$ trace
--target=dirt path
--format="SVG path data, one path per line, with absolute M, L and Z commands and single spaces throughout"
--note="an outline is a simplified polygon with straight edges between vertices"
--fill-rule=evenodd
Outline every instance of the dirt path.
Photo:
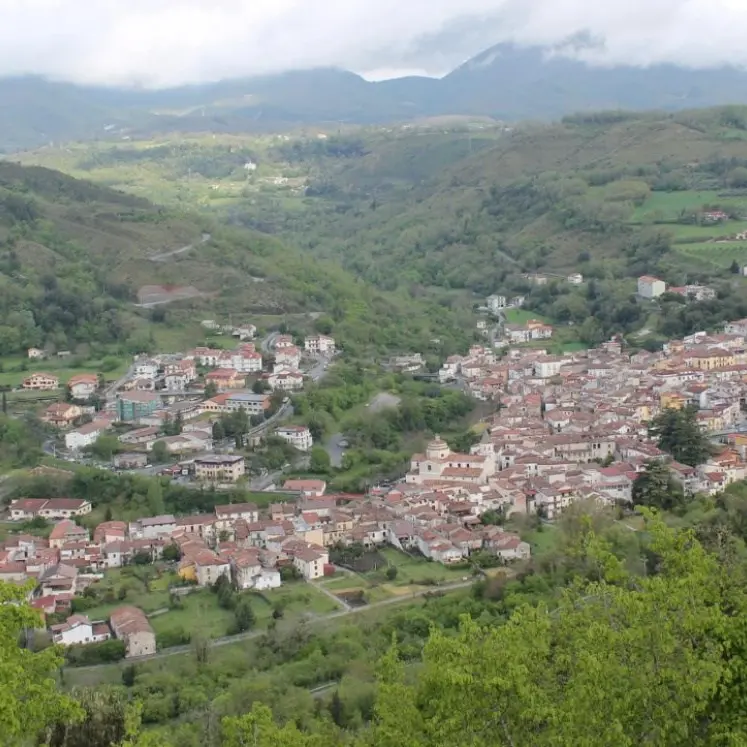
M 148 257 L 149 260 L 155 262 L 165 262 L 170 258 L 187 252 L 199 244 L 206 244 L 211 238 L 211 234 L 206 233 L 201 236 L 200 242 L 196 242 L 171 251 L 155 254 Z
M 335 619 L 363 613 L 375 609 L 403 603 L 431 594 L 445 593 L 472 586 L 475 579 L 442 586 L 429 586 L 410 594 L 383 600 L 373 604 L 345 609 L 316 617 L 309 621 L 308 625 L 319 625 Z M 122 661 L 126 664 L 140 663 L 140 662 L 165 658 L 186 653 L 193 649 L 190 645 L 171 647 L 164 651 L 150 655 L 138 657 L 131 657 Z M 219 647 L 257 638 L 265 634 L 266 630 L 256 630 L 216 639 L 210 642 L 210 648 Z M 76 671 L 92 670 L 111 665 L 107 663 L 83 667 L 75 667 Z

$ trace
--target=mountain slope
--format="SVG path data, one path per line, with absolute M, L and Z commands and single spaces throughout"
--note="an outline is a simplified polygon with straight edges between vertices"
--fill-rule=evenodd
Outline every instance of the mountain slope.
M 441 309 L 400 295 L 378 292 L 333 264 L 306 258 L 277 240 L 243 229 L 220 227 L 209 219 L 159 208 L 144 200 L 46 169 L 0 162 L 0 355 L 16 354 L 31 346 L 51 345 L 59 349 L 71 349 L 78 344 L 139 348 L 152 317 L 171 325 L 196 317 L 265 319 L 279 323 L 289 314 L 324 314 L 324 323 L 351 352 L 369 353 L 394 347 L 424 346 L 437 335 L 447 347 L 457 338 L 458 318 Z M 161 300 L 187 298 L 165 306 L 162 314 L 138 307 L 138 301 L 153 301 L 154 291 Z
M 335 69 L 319 69 L 154 91 L 145 91 L 83 87 L 26 77 L 0 80 L 0 99 L 5 103 L 0 118 L 0 149 L 10 151 L 63 140 L 146 135 L 150 133 L 171 131 L 192 132 L 263 132 L 303 125 L 375 124 L 451 114 L 492 117 L 510 120 L 555 118 L 571 112 L 606 109 L 656 109 L 675 110 L 732 103 L 747 103 L 747 72 L 732 67 L 696 71 L 667 64 L 648 67 L 593 67 L 564 55 L 565 49 L 524 48 L 503 44 L 484 51 L 440 80 L 418 77 L 370 83 L 354 73 Z

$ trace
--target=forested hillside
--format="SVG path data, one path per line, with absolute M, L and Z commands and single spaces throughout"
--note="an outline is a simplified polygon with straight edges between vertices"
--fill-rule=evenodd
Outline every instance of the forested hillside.
M 344 345 L 362 350 L 418 343 L 425 346 L 435 337 L 448 342 L 458 322 L 447 313 L 401 295 L 378 292 L 332 263 L 315 261 L 260 233 L 225 227 L 193 213 L 156 207 L 145 200 L 41 168 L 28 168 L 0 162 L 0 356 L 21 353 L 31 346 L 73 351 L 77 345 L 102 346 L 117 344 L 143 349 L 147 341 L 146 322 L 177 323 L 192 311 L 193 315 L 263 317 L 282 321 L 284 315 L 311 313 L 326 330 L 333 329 Z
M 327 136 L 259 138 L 193 139 L 41 150 L 23 155 L 24 162 L 45 163 L 172 204 L 222 216 L 261 232 L 276 235 L 314 257 L 334 260 L 354 275 L 386 291 L 403 292 L 414 298 L 435 298 L 447 308 L 476 303 L 490 293 L 527 295 L 527 307 L 556 321 L 578 325 L 581 339 L 592 344 L 613 333 L 648 329 L 656 339 L 688 332 L 747 314 L 741 267 L 747 264 L 747 109 L 738 106 L 673 114 L 603 113 L 569 117 L 555 125 L 524 125 L 508 130 L 485 123 L 446 122 L 419 127 L 349 130 Z M 668 284 L 708 283 L 719 293 L 716 301 L 689 303 L 667 297 L 654 309 L 634 302 L 635 277 L 647 273 L 661 276 Z M 547 272 L 550 282 L 539 288 L 522 275 Z M 574 287 L 563 280 L 570 273 L 580 273 L 586 283 Z

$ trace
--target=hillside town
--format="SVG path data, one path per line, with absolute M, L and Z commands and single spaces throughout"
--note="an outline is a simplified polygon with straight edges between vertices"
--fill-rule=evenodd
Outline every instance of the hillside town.
M 212 587 L 224 577 L 238 590 L 269 591 L 283 586 L 288 570 L 311 585 L 337 571 L 329 553 L 338 547 L 389 548 L 445 566 L 469 564 L 486 554 L 503 564 L 530 558 L 530 545 L 503 524 L 512 516 L 537 516 L 551 522 L 575 502 L 590 502 L 605 506 L 631 504 L 634 482 L 653 460 L 660 460 L 685 494 L 716 495 L 732 482 L 747 479 L 747 439 L 743 413 L 747 395 L 747 320 L 736 320 L 715 335 L 702 332 L 666 344 L 660 352 L 628 352 L 622 339 L 616 337 L 593 349 L 553 355 L 542 349 L 511 346 L 504 350 L 473 345 L 466 356 L 449 356 L 437 374 L 441 383 L 454 382 L 477 400 L 497 407 L 478 424 L 479 438 L 466 454 L 456 452 L 436 434 L 421 453 L 414 454 L 402 479 L 371 488 L 363 495 L 332 493 L 323 479 L 289 479 L 259 507 L 252 503 L 226 503 L 205 514 L 144 516 L 134 521 L 104 521 L 94 526 L 85 519 L 94 507 L 91 501 L 62 498 L 20 498 L 9 505 L 9 519 L 20 524 L 40 519 L 54 523 L 48 538 L 12 534 L 0 548 L 0 580 L 18 583 L 34 580 L 30 603 L 47 615 L 71 613 L 74 600 L 110 572 L 135 562 L 148 564 L 173 559 L 180 586 L 197 588 Z M 86 426 L 70 427 L 87 407 L 74 402 L 99 387 L 90 375 L 70 379 L 71 402 L 51 405 L 44 416 L 64 430 L 69 450 L 78 451 L 117 424 L 126 426 L 117 438 L 128 449 L 119 456 L 122 463 L 146 459 L 159 440 L 171 454 L 192 454 L 178 469 L 190 479 L 214 487 L 234 485 L 246 475 L 243 455 L 213 452 L 211 418 L 242 409 L 262 423 L 274 391 L 289 392 L 296 386 L 283 377 L 300 377 L 304 359 L 317 367 L 334 355 L 334 340 L 320 335 L 306 339 L 302 352 L 286 334 L 272 337 L 273 369 L 267 373 L 253 343 L 241 342 L 233 352 L 199 347 L 179 357 L 137 358 L 109 403 Z M 121 605 L 104 621 L 73 614 L 49 628 L 54 640 L 64 645 L 95 643 L 113 637 L 125 641 L 127 656 L 151 655 L 157 647 L 147 616 L 134 605 Z M 649 424 L 660 412 L 695 407 L 697 423 L 716 446 L 703 464 L 687 465 L 671 460 L 649 434 Z M 272 423 L 273 432 L 301 452 L 310 450 L 314 440 L 305 425 Z M 163 437 L 163 423 L 177 417 L 184 423 L 180 435 Z M 423 363 L 415 354 L 391 360 L 400 371 Z M 252 373 L 269 386 L 246 388 L 246 377 Z
M 89 449 L 102 437 L 115 431 L 121 447 L 113 462 L 115 469 L 145 468 L 156 443 L 176 459 L 188 459 L 190 466 L 186 474 L 195 479 L 230 485 L 244 477 L 243 461 L 228 454 L 216 454 L 222 444 L 215 444 L 213 427 L 222 415 L 243 411 L 252 424 L 248 439 L 270 432 L 302 452 L 309 452 L 314 442 L 307 427 L 281 423 L 288 409 L 288 394 L 303 389 L 305 381 L 319 380 L 337 352 L 334 339 L 324 335 L 308 335 L 299 348 L 290 335 L 272 334 L 264 355 L 249 338 L 257 332 L 252 324 L 232 329 L 239 342 L 235 349 L 198 347 L 181 354 L 137 356 L 124 376 L 112 384 L 105 384 L 99 375 L 88 373 L 74 374 L 62 388 L 58 376 L 37 371 L 23 379 L 22 389 L 43 392 L 65 392 L 64 400 L 49 404 L 40 415 L 41 420 L 61 430 L 64 446 L 59 455 L 72 458 Z M 28 357 L 38 358 L 43 352 L 32 348 Z M 177 432 L 169 433 L 169 424 L 178 423 Z

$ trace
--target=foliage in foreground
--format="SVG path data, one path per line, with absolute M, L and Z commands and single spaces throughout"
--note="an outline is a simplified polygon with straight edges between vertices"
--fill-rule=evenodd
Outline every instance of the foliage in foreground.
M 457 633 L 433 630 L 423 653 L 423 664 L 414 680 L 399 659 L 396 643 L 381 662 L 373 721 L 354 732 L 340 729 L 330 721 L 317 719 L 309 731 L 292 722 L 276 725 L 268 707 L 255 701 L 249 714 L 225 717 L 210 743 L 227 747 L 250 744 L 259 747 L 403 747 L 433 747 L 448 744 L 458 747 L 518 747 L 542 745 L 704 745 L 743 745 L 747 737 L 745 646 L 747 627 L 744 567 L 727 548 L 718 555 L 708 552 L 690 531 L 668 529 L 659 518 L 647 519 L 650 542 L 643 574 L 632 574 L 595 533 L 589 519 L 568 552 L 586 573 L 563 593 L 559 605 L 523 605 L 503 624 L 481 624 L 465 616 Z M 60 660 L 53 650 L 31 655 L 14 647 L 18 633 L 34 613 L 22 604 L 2 611 L 2 634 L 0 730 L 18 744 L 31 728 L 64 737 L 53 742 L 61 747 L 125 745 L 129 747 L 167 747 L 173 743 L 168 732 L 137 735 L 137 713 L 116 698 L 79 693 L 80 705 L 55 690 L 51 675 Z

